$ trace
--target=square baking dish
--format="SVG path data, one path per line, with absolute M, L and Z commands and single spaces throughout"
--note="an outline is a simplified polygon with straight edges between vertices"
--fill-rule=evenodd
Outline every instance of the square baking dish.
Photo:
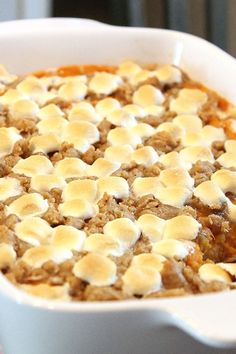
M 0 273 L 0 339 L 6 354 L 119 354 L 123 353 L 136 354 L 149 353 L 144 344 L 148 342 L 153 349 L 158 344 L 158 336 L 163 335 L 171 336 L 170 326 L 178 327 L 202 342 L 218 347 L 236 347 L 236 332 L 234 328 L 234 319 L 236 312 L 235 291 L 178 298 L 136 301 L 79 303 L 68 303 L 48 301 L 32 297 L 13 286 Z M 75 64 L 117 64 L 123 59 L 130 59 L 143 63 L 170 63 L 178 65 L 193 78 L 214 89 L 236 105 L 235 81 L 236 77 L 236 60 L 213 45 L 197 37 L 173 31 L 158 29 L 114 27 L 89 20 L 75 19 L 43 19 L 41 20 L 15 21 L 0 24 L 0 34 L 1 62 L 12 73 L 23 74 L 38 70 L 57 66 Z

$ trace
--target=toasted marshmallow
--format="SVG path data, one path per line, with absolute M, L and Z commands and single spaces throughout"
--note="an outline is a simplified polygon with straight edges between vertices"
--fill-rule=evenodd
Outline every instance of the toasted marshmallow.
M 95 286 L 106 286 L 114 284 L 116 280 L 116 264 L 107 257 L 103 255 L 95 254 L 90 253 L 86 255 L 75 264 L 73 268 L 73 272 L 75 276 Z
M 95 93 L 99 95 L 101 94 L 108 95 L 117 90 L 118 88 L 122 83 L 122 79 L 117 75 L 112 74 L 104 72 L 99 72 L 94 74 L 94 77 L 90 80 L 89 85 L 89 89 Z
M 28 99 L 23 99 L 16 101 L 11 107 L 10 112 L 12 117 L 16 119 L 27 118 L 35 118 L 39 109 L 37 104 L 32 100 Z
M 105 117 L 114 110 L 119 109 L 121 106 L 119 101 L 113 98 L 109 97 L 107 97 L 102 100 L 98 101 L 95 108 L 99 115 L 103 118 Z
M 52 261 L 58 264 L 59 264 L 71 258 L 72 258 L 73 255 L 71 251 L 67 249 L 50 245 L 42 245 L 40 246 L 34 247 L 27 250 L 24 254 L 21 259 L 27 264 L 33 268 L 39 268 L 45 263 L 49 261 Z
M 158 105 L 163 103 L 165 99 L 161 91 L 153 86 L 151 85 L 143 85 L 134 92 L 133 97 L 133 103 L 142 106 L 140 107 L 145 107 L 153 105 Z
M 116 109 L 107 115 L 106 119 L 111 123 L 116 126 L 120 126 L 125 127 L 135 126 L 137 123 L 136 119 L 134 117 L 131 113 L 129 113 L 123 109 L 119 108 L 121 109 Z
M 68 201 L 76 199 L 82 199 L 92 203 L 93 202 L 94 202 L 97 196 L 97 185 L 96 181 L 89 179 L 84 179 L 82 180 L 76 180 L 72 181 L 69 183 L 67 185 L 64 189 L 62 195 L 62 197 L 64 201 Z
M 69 301 L 70 299 L 68 286 L 69 285 L 65 284 L 62 286 L 54 286 L 46 284 L 38 284 L 34 285 L 25 284 L 21 285 L 21 287 L 24 291 L 33 296 L 51 300 L 55 301 L 56 300 L 65 301 Z
M 201 106 L 207 102 L 207 94 L 204 92 L 198 89 L 189 89 L 183 88 L 185 89 L 180 90 L 177 98 L 171 101 L 170 106 L 170 110 L 175 112 L 178 114 L 197 114 L 198 110 L 202 107 Z
M 221 267 L 221 268 L 225 270 L 231 275 L 235 277 L 236 275 L 236 263 L 218 263 L 217 265 Z
M 38 246 L 48 240 L 52 233 L 52 229 L 48 223 L 46 221 L 39 217 L 35 217 L 29 216 L 24 219 L 24 220 L 20 222 L 15 225 L 15 233 L 17 237 L 21 240 L 30 244 L 34 246 Z
M 184 135 L 181 138 L 181 144 L 185 147 L 195 146 L 208 145 L 208 147 L 212 143 L 204 139 L 202 133 L 201 135 L 201 131 L 197 131 L 195 132 L 188 132 Z
M 189 175 L 188 171 L 182 168 L 178 167 L 174 168 L 172 168 L 166 169 L 161 171 L 159 177 L 162 184 L 167 187 L 176 186 L 182 186 L 187 188 L 191 190 L 194 185 L 194 179 Z
M 141 107 L 137 105 L 133 104 L 128 104 L 123 107 L 123 110 L 132 115 L 136 118 L 143 118 L 145 115 L 145 110 Z
M 214 157 L 211 151 L 211 149 L 205 146 L 190 146 L 192 147 L 188 147 L 181 150 L 179 154 L 180 157 L 189 168 L 191 168 L 191 165 L 195 163 L 200 160 L 201 161 L 207 161 L 211 163 L 214 163 Z
M 12 105 L 19 100 L 24 99 L 25 97 L 24 95 L 15 89 L 9 89 L 1 96 L 0 97 L 0 104 L 4 105 L 8 105 L 10 106 Z
M 54 188 L 63 189 L 66 185 L 64 178 L 56 175 L 36 175 L 31 178 L 31 188 L 36 191 L 42 193 L 40 192 L 45 192 L 49 191 Z
M 70 216 L 79 218 L 83 219 L 87 219 L 93 217 L 95 214 L 95 210 L 94 206 L 87 201 L 82 199 L 73 199 L 59 205 L 58 209 L 62 215 L 62 216 L 66 217 Z
M 190 197 L 191 197 L 192 193 L 188 188 L 181 186 L 170 186 L 166 187 L 159 185 L 154 195 L 162 204 L 165 204 L 170 205 L 174 207 L 180 208 L 184 206 Z
M 56 134 L 52 133 L 49 133 L 44 135 L 34 136 L 32 137 L 29 142 L 29 146 L 32 152 L 33 153 L 42 152 L 45 154 L 49 154 L 47 153 L 58 151 L 60 147 L 62 141 Z
M 1 158 L 11 153 L 12 153 L 15 143 L 22 138 L 20 134 L 19 135 L 18 130 L 12 127 L 8 128 L 2 127 L 0 129 L 0 158 Z
M 224 169 L 217 170 L 217 171 L 211 175 L 211 179 L 214 183 L 218 185 L 221 190 L 225 193 L 229 192 L 236 193 L 236 172 Z
M 89 122 L 85 121 L 73 121 L 69 123 L 65 129 L 64 133 L 64 137 L 65 141 L 66 141 L 73 144 L 76 149 L 83 153 L 87 151 L 91 143 L 92 144 L 93 144 L 99 140 L 99 132 L 95 125 Z
M 212 181 L 205 181 L 197 186 L 194 190 L 194 196 L 198 198 L 199 198 L 202 203 L 214 208 L 214 207 L 218 207 L 222 205 L 222 203 L 226 202 L 226 198 L 224 194 L 217 184 Z
M 228 216 L 230 221 L 235 222 L 236 222 L 236 205 L 231 202 L 229 198 L 226 198 L 226 201 L 228 209 Z
M 37 115 L 38 118 L 42 120 L 55 117 L 60 117 L 64 116 L 64 114 L 63 112 L 57 105 L 53 104 L 49 104 L 40 109 Z
M 125 273 L 122 278 L 123 282 L 123 287 L 126 292 L 132 295 L 146 295 L 156 291 L 160 290 L 162 284 L 161 277 L 160 273 L 151 267 L 139 266 L 130 266 Z
M 129 194 L 129 187 L 128 183 L 124 178 L 120 177 L 111 176 L 109 177 L 105 177 L 101 178 L 97 181 L 99 198 L 103 198 L 101 197 L 106 193 L 113 196 L 118 199 L 128 198 Z
M 70 82 L 65 84 L 64 84 L 59 88 L 58 93 L 59 98 L 60 98 L 65 101 L 71 101 L 75 102 L 80 101 L 84 99 L 87 93 L 87 87 L 84 83 L 80 82 Z
M 152 135 L 155 133 L 155 129 L 150 125 L 145 123 L 139 123 L 137 124 L 131 128 L 132 132 L 133 132 L 138 135 L 141 139 L 150 137 Z
M 201 132 L 203 139 L 203 140 L 208 142 L 209 145 L 215 141 L 224 141 L 226 136 L 225 135 L 223 128 L 217 128 L 211 125 L 206 125 L 202 128 Z
M 15 178 L 9 177 L 4 177 L 0 178 L 0 201 L 4 201 L 9 198 L 12 197 L 16 196 L 22 193 L 23 191 L 23 189 L 21 185 L 19 180 Z
M 168 84 L 170 85 L 176 83 L 180 83 L 182 80 L 182 75 L 179 69 L 176 68 L 170 65 L 163 65 L 165 66 L 161 66 L 155 73 L 155 75 L 162 84 Z
M 60 116 L 56 116 L 52 117 L 46 118 L 37 123 L 37 127 L 39 134 L 48 134 L 50 133 L 55 134 L 59 136 L 62 136 L 65 129 L 68 124 L 68 121 Z
M 17 215 L 20 219 L 23 219 L 28 216 L 38 216 L 44 214 L 48 209 L 48 204 L 47 200 L 44 200 L 42 196 L 40 194 L 36 193 L 30 193 L 22 196 L 12 202 L 7 208 L 7 214 L 13 214 Z
M 131 129 L 124 127 L 117 127 L 117 128 L 110 130 L 107 136 L 107 139 L 110 144 L 114 146 L 119 145 L 130 145 L 135 148 L 137 145 L 142 143 L 142 141 L 139 135 L 133 132 L 132 131 Z
M 142 234 L 146 237 L 148 237 L 151 242 L 156 242 L 162 239 L 165 226 L 166 222 L 165 220 L 158 217 L 152 214 L 144 214 L 138 218 L 137 223 L 141 230 Z
M 87 175 L 87 164 L 82 161 L 81 159 L 77 158 L 63 158 L 65 159 L 59 161 L 55 166 L 55 174 L 64 178 L 64 179 L 76 177 L 82 177 Z
M 147 116 L 152 115 L 150 116 L 154 116 L 158 118 L 158 117 L 162 116 L 163 112 L 164 114 L 165 108 L 163 106 L 157 105 L 151 105 L 144 108 L 144 109 Z
M 133 148 L 129 145 L 118 145 L 116 146 L 112 146 L 107 148 L 105 151 L 104 155 L 105 159 L 109 160 L 110 161 L 115 161 L 118 163 L 128 163 L 130 162 L 133 150 Z
M 159 125 L 156 130 L 157 132 L 161 132 L 164 131 L 169 133 L 175 138 L 182 138 L 180 137 L 184 136 L 184 129 L 176 124 L 172 122 L 164 122 Z
M 28 76 L 17 85 L 17 90 L 24 95 L 32 99 L 36 99 L 46 91 L 44 86 L 42 84 L 39 79 L 33 76 Z
M 47 89 L 51 87 L 57 87 L 63 83 L 65 78 L 61 77 L 54 75 L 56 76 L 52 75 L 54 76 L 44 76 L 40 78 L 39 79 L 42 85 Z
M 173 123 L 174 123 L 183 129 L 186 133 L 193 132 L 197 132 L 201 130 L 202 126 L 202 120 L 196 115 L 184 114 L 182 114 L 177 116 L 173 119 Z
M 0 83 L 7 85 L 12 83 L 13 82 L 17 79 L 17 76 L 9 74 L 5 67 L 2 65 L 0 65 Z
M 165 168 L 168 168 L 183 167 L 184 169 L 185 165 L 183 158 L 182 160 L 178 152 L 174 151 L 171 152 L 166 154 L 161 155 L 159 159 L 159 162 L 164 165 Z
M 137 162 L 135 163 L 143 165 L 146 167 L 152 165 L 158 161 L 158 155 L 154 148 L 150 146 L 145 146 L 143 147 L 138 149 L 133 152 L 131 156 L 131 160 Z
M 99 114 L 97 113 L 96 112 L 94 108 L 90 103 L 84 102 L 80 102 L 69 111 L 69 113 L 68 117 L 69 121 L 79 120 L 88 121 L 86 122 L 96 123 L 100 121 L 101 120 Z
M 103 177 L 107 177 L 120 168 L 120 163 L 110 161 L 104 158 L 99 158 L 94 161 L 94 163 L 88 168 L 87 172 L 89 176 Z
M 145 81 L 149 78 L 151 77 L 151 72 L 147 70 L 142 70 L 138 72 L 130 77 L 130 81 L 129 79 L 130 84 L 135 86 Z
M 3 269 L 7 267 L 11 267 L 14 263 L 16 259 L 16 253 L 12 245 L 11 245 L 4 243 L 0 243 L 0 269 Z
M 226 140 L 224 145 L 225 145 L 226 152 L 233 153 L 235 153 L 236 149 L 236 140 Z
M 151 253 L 143 253 L 133 257 L 132 261 L 131 266 L 144 267 L 149 267 L 159 272 L 161 271 L 163 267 L 163 263 L 165 262 L 166 258 L 160 255 L 155 254 Z
M 201 227 L 201 224 L 196 221 L 192 216 L 186 215 L 180 215 L 166 221 L 166 226 L 165 226 L 163 238 L 166 239 L 176 239 L 189 240 L 193 240 L 196 238 Z
M 45 175 L 49 174 L 53 172 L 53 166 L 51 162 L 47 157 L 39 155 L 33 155 L 29 157 L 28 158 L 19 160 L 13 168 L 13 172 L 17 174 L 22 174 L 29 177 L 32 177 L 36 175 Z
M 133 246 L 139 238 L 141 233 L 139 228 L 138 225 L 131 221 L 130 219 L 126 218 L 118 218 L 116 219 L 111 221 L 106 224 L 103 229 L 104 234 L 110 236 L 115 240 L 118 241 L 124 250 L 128 249 L 128 248 Z
M 52 245 L 59 247 L 66 250 L 70 250 L 81 251 L 86 237 L 86 235 L 84 231 L 79 230 L 72 226 L 65 225 L 61 225 L 54 228 L 52 233 L 52 237 L 51 239 Z
M 208 263 L 210 264 L 205 264 L 200 267 L 199 270 L 199 275 L 202 280 L 206 282 L 217 281 L 227 283 L 231 282 L 231 279 L 228 273 L 218 265 L 216 264 L 212 264 Z
M 120 65 L 119 63 L 118 72 L 117 70 L 118 75 L 128 78 L 133 76 L 134 75 L 140 72 L 143 69 L 140 66 L 132 61 L 128 60 L 125 60 L 127 61 L 123 61 Z
M 132 185 L 132 190 L 136 197 L 141 197 L 148 194 L 152 194 L 155 195 L 160 184 L 159 177 L 137 177 L 134 181 Z
M 90 234 L 86 239 L 84 245 L 84 251 L 101 254 L 105 256 L 109 255 L 116 256 L 120 257 L 123 253 L 123 250 L 118 241 L 114 239 L 110 236 L 102 234 Z
M 155 254 L 161 255 L 167 258 L 174 258 L 178 260 L 181 260 L 185 258 L 190 252 L 190 251 L 194 249 L 188 243 L 173 239 L 166 239 L 159 241 L 154 244 L 152 250 Z
M 220 163 L 220 165 L 224 167 L 225 168 L 236 168 L 236 157 L 235 152 L 225 152 L 227 153 L 223 153 L 216 161 Z

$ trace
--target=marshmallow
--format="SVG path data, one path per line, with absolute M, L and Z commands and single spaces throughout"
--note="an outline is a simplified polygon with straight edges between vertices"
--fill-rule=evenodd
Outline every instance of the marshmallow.
M 4 177 L 0 178 L 0 201 L 4 201 L 9 198 L 12 197 L 16 196 L 22 193 L 23 191 L 23 189 L 21 185 L 19 180 L 15 178 L 9 177 Z
M 181 150 L 179 154 L 180 157 L 184 162 L 186 164 L 191 168 L 191 165 L 196 163 L 198 161 L 207 161 L 211 163 L 214 163 L 214 157 L 211 151 L 211 149 L 205 146 L 190 146 L 192 147 L 188 147 Z
M 202 203 L 214 208 L 214 207 L 218 207 L 222 205 L 222 203 L 226 202 L 226 198 L 224 194 L 218 186 L 217 184 L 216 184 L 212 181 L 205 181 L 197 186 L 194 190 L 194 196 L 198 198 L 199 198 Z
M 184 206 L 188 199 L 191 197 L 192 193 L 189 189 L 182 186 L 171 186 L 165 187 L 160 185 L 155 192 L 154 196 L 163 204 L 170 205 L 174 207 L 180 208 Z
M 150 115 L 158 118 L 158 117 L 162 116 L 163 112 L 164 114 L 165 108 L 163 106 L 157 105 L 151 105 L 149 106 L 148 106 L 144 108 L 145 112 L 145 113 L 148 117 Z
M 154 244 L 152 250 L 155 254 L 161 255 L 168 258 L 174 258 L 178 260 L 181 260 L 185 258 L 193 249 L 188 243 L 173 239 L 166 239 L 159 241 Z
M 68 82 L 70 83 L 66 83 L 61 86 L 58 91 L 58 97 L 65 101 L 71 101 L 75 102 L 83 100 L 87 94 L 87 87 L 84 83 L 80 82 Z
M 175 151 L 172 151 L 172 152 L 165 154 L 161 155 L 159 159 L 159 162 L 166 168 L 168 168 L 183 167 L 184 169 L 185 165 L 184 160 L 180 157 L 179 153 Z
M 123 254 L 123 250 L 118 241 L 114 239 L 110 236 L 102 234 L 91 234 L 86 238 L 84 246 L 84 251 L 101 254 L 105 256 L 111 255 L 114 256 L 118 257 L 122 255 Z
M 170 65 L 163 65 L 165 66 L 161 66 L 155 73 L 155 75 L 161 83 L 161 84 L 165 84 L 172 85 L 170 84 L 180 83 L 182 80 L 182 75 L 180 70 Z
M 70 216 L 83 219 L 87 219 L 93 217 L 95 214 L 95 210 L 94 206 L 87 201 L 82 199 L 73 199 L 60 204 L 59 205 L 58 209 L 62 215 L 62 216 L 66 217 Z
M 8 89 L 4 94 L 0 96 L 0 104 L 4 105 L 8 105 L 10 106 L 12 105 L 19 100 L 24 99 L 25 97 L 24 95 L 15 89 Z
M 73 272 L 75 276 L 95 286 L 106 286 L 114 284 L 116 280 L 116 266 L 114 262 L 104 255 L 94 254 L 91 253 L 86 255 L 75 264 L 73 268 Z
M 22 196 L 12 202 L 7 208 L 7 214 L 14 214 L 20 218 L 21 219 L 23 219 L 28 216 L 38 216 L 44 214 L 48 209 L 48 204 L 47 200 L 44 200 L 42 196 L 40 194 L 36 193 L 30 193 Z
M 53 152 L 58 151 L 60 147 L 62 141 L 61 140 L 56 134 L 52 133 L 48 133 L 48 134 L 41 135 L 32 137 L 29 142 L 29 146 L 32 152 L 33 153 L 42 152 L 45 154 L 47 154 Z
M 17 237 L 21 240 L 30 244 L 34 246 L 38 246 L 42 243 L 46 242 L 51 235 L 52 233 L 52 229 L 48 223 L 46 221 L 39 217 L 35 217 L 29 216 L 24 219 L 24 220 L 20 222 L 15 225 L 15 233 Z
M 146 81 L 147 79 L 151 77 L 151 72 L 147 70 L 142 70 L 138 72 L 130 77 L 130 81 L 129 79 L 130 84 L 135 86 L 141 83 L 142 82 Z
M 68 117 L 69 121 L 79 120 L 86 121 L 93 123 L 98 123 L 100 120 L 100 116 L 96 112 L 94 108 L 90 103 L 84 102 L 80 102 L 69 111 L 69 113 Z
M 13 168 L 13 172 L 17 174 L 22 174 L 29 177 L 32 177 L 36 175 L 45 175 L 49 174 L 53 172 L 53 166 L 51 162 L 47 157 L 39 155 L 33 155 L 29 157 L 28 158 L 19 160 Z
M 194 179 L 189 175 L 188 171 L 182 168 L 178 167 L 174 168 L 171 168 L 163 170 L 160 173 L 160 181 L 165 187 L 178 186 L 187 187 L 185 188 L 191 189 L 194 185 Z
M 33 76 L 28 76 L 17 85 L 17 90 L 24 95 L 34 100 L 38 98 L 40 96 L 46 91 L 39 79 Z
M 125 127 L 117 127 L 117 128 L 110 130 L 107 136 L 107 139 L 110 144 L 114 146 L 119 145 L 130 145 L 135 148 L 137 145 L 142 143 L 142 141 L 139 135 L 131 131 L 132 130 Z
M 109 97 L 107 97 L 102 100 L 98 101 L 95 108 L 99 115 L 103 118 L 105 117 L 114 110 L 119 109 L 121 106 L 119 101 L 113 98 Z
M 62 177 L 66 179 L 66 178 L 81 177 L 86 176 L 87 166 L 86 162 L 85 164 L 81 159 L 72 157 L 70 158 L 65 158 L 56 163 L 55 168 L 55 174 Z
M 219 188 L 225 193 L 229 192 L 236 193 L 236 172 L 224 169 L 220 169 L 222 170 L 218 170 L 210 176 L 212 181 L 213 182 L 218 185 Z
M 218 263 L 217 265 L 221 267 L 223 269 L 227 271 L 231 276 L 235 277 L 236 275 L 236 263 Z
M 117 219 L 110 221 L 104 226 L 103 231 L 105 235 L 111 236 L 114 240 L 118 241 L 124 250 L 125 250 L 133 246 L 139 238 L 141 233 L 139 228 L 138 225 L 127 218 L 117 218 Z
M 120 168 L 120 163 L 110 161 L 104 158 L 99 158 L 94 161 L 94 163 L 88 168 L 87 172 L 89 176 L 103 177 L 107 177 Z
M 66 181 L 65 183 L 64 178 L 56 175 L 36 175 L 31 178 L 31 188 L 36 191 L 41 193 L 50 191 L 50 190 L 55 188 L 62 189 L 66 186 Z
M 196 114 L 201 107 L 201 106 L 207 102 L 207 94 L 204 92 L 198 89 L 189 89 L 183 88 L 185 89 L 180 90 L 177 98 L 171 101 L 170 106 L 170 110 L 175 112 L 178 114 Z
M 199 270 L 199 275 L 202 280 L 206 282 L 217 281 L 227 283 L 231 282 L 231 279 L 228 273 L 218 265 L 216 264 L 212 264 L 208 263 L 210 264 L 205 264 L 200 267 Z
M 74 145 L 74 147 L 83 153 L 87 151 L 91 143 L 92 144 L 93 144 L 99 140 L 99 132 L 95 125 L 89 122 L 85 121 L 72 121 L 66 126 L 63 137 L 64 137 L 65 141 L 66 141 Z
M 141 197 L 148 194 L 152 194 L 155 195 L 157 190 L 157 189 L 160 185 L 159 177 L 137 177 L 134 181 L 132 185 L 132 188 L 133 192 L 136 197 Z
M 224 129 L 222 128 L 217 128 L 211 125 L 206 125 L 202 128 L 201 132 L 203 139 L 203 140 L 208 142 L 209 145 L 215 141 L 223 141 L 225 140 L 225 136 Z
M 40 109 L 38 113 L 37 112 L 37 117 L 42 120 L 57 117 L 62 117 L 64 114 L 60 108 L 57 105 L 53 104 L 49 104 Z
M 61 79 L 63 83 L 78 82 L 87 83 L 88 79 L 86 75 L 76 75 L 74 76 L 66 76 L 62 78 Z
M 24 291 L 33 296 L 42 298 L 55 301 L 56 300 L 65 301 L 69 301 L 70 297 L 68 293 L 69 289 L 67 283 L 62 286 L 54 286 L 46 284 L 38 284 L 34 285 L 24 284 L 20 286 Z
M 137 124 L 131 128 L 132 132 L 138 135 L 141 139 L 150 137 L 152 135 L 155 133 L 155 129 L 150 125 L 145 123 L 139 123 Z
M 200 116 L 194 115 L 193 115 L 184 114 L 176 116 L 173 120 L 173 123 L 177 125 L 183 129 L 186 133 L 193 132 L 197 132 L 201 130 L 202 126 L 202 120 L 198 117 Z
M 0 243 L 0 269 L 3 269 L 7 267 L 11 267 L 14 263 L 16 259 L 16 253 L 12 245 L 11 245 L 4 243 Z
M 121 109 L 116 109 L 109 113 L 108 114 L 106 118 L 109 122 L 116 126 L 120 126 L 125 127 L 135 126 L 137 124 L 136 120 L 132 114 L 130 113 L 129 113 L 123 109 L 119 108 Z
M 2 127 L 0 129 L 0 158 L 1 158 L 12 153 L 15 143 L 22 138 L 18 131 L 18 130 L 13 127 L 8 128 Z
M 160 273 L 151 267 L 139 266 L 130 266 L 125 273 L 122 278 L 123 282 L 123 287 L 126 292 L 132 295 L 147 295 L 153 292 L 160 290 L 162 284 L 161 277 Z
M 27 264 L 33 268 L 39 268 L 45 263 L 49 261 L 52 261 L 58 264 L 62 263 L 67 260 L 71 258 L 72 258 L 73 255 L 71 251 L 63 248 L 50 245 L 43 245 L 35 247 L 34 247 L 27 250 L 24 254 L 21 259 Z
M 196 221 L 192 216 L 186 215 L 180 215 L 166 221 L 166 226 L 165 226 L 163 238 L 166 239 L 178 239 L 189 240 L 193 240 L 196 238 L 201 227 L 201 224 Z
M 131 160 L 137 162 L 135 163 L 143 165 L 146 167 L 152 165 L 158 161 L 158 155 L 154 148 L 150 146 L 145 146 L 134 151 L 131 156 Z
M 184 134 L 184 129 L 173 122 L 166 122 L 162 123 L 157 127 L 156 132 L 160 132 L 164 131 L 169 133 L 175 138 L 181 138 Z
M 117 74 L 123 77 L 129 78 L 143 70 L 141 68 L 138 64 L 137 64 L 129 60 L 125 60 L 127 61 L 123 61 L 120 65 L 119 63 Z
M 110 176 L 111 177 L 107 177 L 99 178 L 97 182 L 99 198 L 101 199 L 104 194 L 105 193 L 106 193 L 113 196 L 118 199 L 128 198 L 129 194 L 129 187 L 128 183 L 124 178 L 120 177 Z
M 66 225 L 61 225 L 54 228 L 52 233 L 52 237 L 51 239 L 52 245 L 59 247 L 66 250 L 75 251 L 81 251 L 83 247 L 83 246 L 86 236 L 85 232 L 77 229 L 75 227 Z
M 236 140 L 226 140 L 224 145 L 226 150 L 226 152 L 231 153 L 235 153 L 236 149 Z
M 118 146 L 114 146 L 108 147 L 105 151 L 104 156 L 106 160 L 112 161 L 116 161 L 118 163 L 128 163 L 130 162 L 133 150 L 133 148 L 129 145 L 116 145 Z
M 133 97 L 133 103 L 142 106 L 140 107 L 145 107 L 153 105 L 158 105 L 163 103 L 165 99 L 165 98 L 160 90 L 151 85 L 143 85 L 134 92 Z
M 33 101 L 29 99 L 23 99 L 16 101 L 11 107 L 10 112 L 13 118 L 17 119 L 26 118 L 35 118 L 39 109 L 37 104 Z
M 63 200 L 66 201 L 70 201 L 76 199 L 80 199 L 93 203 L 95 200 L 97 196 L 97 185 L 96 181 L 89 179 L 85 179 L 81 180 L 76 180 L 72 181 L 69 183 L 67 185 L 64 189 L 62 195 Z
M 94 77 L 90 80 L 89 85 L 89 89 L 95 93 L 99 95 L 101 94 L 108 95 L 112 93 L 118 89 L 118 88 L 122 83 L 122 79 L 117 75 L 112 74 L 104 72 L 99 72 L 94 74 Z
M 145 116 L 145 112 L 143 108 L 137 105 L 133 104 L 129 104 L 124 106 L 123 105 L 123 110 L 132 115 L 136 118 L 143 118 Z
M 156 242 L 162 239 L 165 226 L 166 222 L 165 220 L 158 217 L 152 214 L 144 214 L 138 218 L 137 223 L 141 230 L 142 234 L 146 237 L 148 237 L 151 242 Z
M 224 153 L 216 160 L 219 164 L 225 168 L 236 168 L 236 157 L 235 152 L 228 152 Z
M 165 262 L 166 258 L 160 255 L 155 254 L 151 253 L 146 253 L 148 254 L 143 253 L 133 257 L 132 261 L 131 266 L 138 267 L 148 267 L 153 269 L 159 272 L 161 271 L 163 267 L 163 263 Z
M 211 142 L 207 140 L 204 140 L 203 136 L 201 133 L 201 131 L 196 131 L 198 132 L 188 132 L 184 135 L 181 138 L 181 144 L 185 147 L 194 146 L 209 145 L 207 146 L 211 145 Z
M 37 123 L 37 127 L 39 134 L 43 134 L 42 135 L 51 133 L 60 136 L 62 136 L 65 129 L 68 124 L 68 121 L 60 116 L 56 116 L 52 117 L 46 118 Z

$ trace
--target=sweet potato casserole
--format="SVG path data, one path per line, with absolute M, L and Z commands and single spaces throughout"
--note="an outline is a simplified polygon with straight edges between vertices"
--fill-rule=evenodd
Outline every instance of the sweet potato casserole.
M 154 298 L 195 294 L 235 288 L 236 266 L 236 119 L 236 108 L 213 91 L 192 80 L 177 67 L 169 65 L 162 66 L 156 65 L 142 66 L 130 61 L 124 61 L 118 67 L 92 66 L 67 67 L 45 71 L 22 77 L 11 75 L 1 66 L 0 71 L 0 269 L 13 284 L 33 295 L 53 299 L 76 301 L 118 300 L 136 298 Z

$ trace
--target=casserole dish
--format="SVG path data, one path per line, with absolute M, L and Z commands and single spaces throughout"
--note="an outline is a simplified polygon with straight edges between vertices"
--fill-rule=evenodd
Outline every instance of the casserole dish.
M 167 325 L 174 325 L 186 331 L 202 341 L 217 346 L 233 346 L 236 341 L 233 324 L 226 314 L 235 312 L 234 291 L 225 293 L 184 298 L 106 303 L 67 304 L 62 302 L 58 303 L 33 298 L 16 289 L 1 275 L 1 299 L 0 334 L 2 343 L 6 353 L 22 354 L 57 353 L 140 353 L 147 352 L 145 345 L 146 340 L 152 344 L 150 348 L 154 348 L 158 337 L 158 328 Z M 236 100 L 233 83 L 236 76 L 236 67 L 234 59 L 208 43 L 192 36 L 170 31 L 158 30 L 121 28 L 97 24 L 92 21 L 64 20 L 41 20 L 1 24 L 0 40 L 2 51 L 1 61 L 11 71 L 20 74 L 37 70 L 41 68 L 77 63 L 117 64 L 122 58 L 131 58 L 140 62 L 172 63 L 178 65 L 195 79 L 213 88 L 235 104 Z M 16 61 L 16 53 L 20 53 L 22 60 Z M 94 59 L 94 49 L 97 53 Z

